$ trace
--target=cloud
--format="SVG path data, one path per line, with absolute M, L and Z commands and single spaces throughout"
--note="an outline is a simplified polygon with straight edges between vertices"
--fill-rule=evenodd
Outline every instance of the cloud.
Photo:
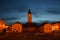
M 28 2 L 23 0 L 11 0 L 7 1 L 9 0 L 4 1 L 0 0 L 1 1 L 0 8 L 0 13 L 2 11 L 3 12 L 7 12 L 17 10 L 15 11 L 22 12 L 27 11 L 27 10 L 29 7 Z
M 10 8 L 0 8 L 0 12 L 11 12 L 15 9 Z
M 15 17 L 12 17 L 8 18 L 2 18 L 2 20 L 17 20 L 17 18 Z
M 23 12 L 27 11 L 28 7 L 24 6 L 24 7 L 17 8 L 15 9 L 19 12 Z
M 47 12 L 51 14 L 60 14 L 60 9 L 48 9 L 48 11 Z

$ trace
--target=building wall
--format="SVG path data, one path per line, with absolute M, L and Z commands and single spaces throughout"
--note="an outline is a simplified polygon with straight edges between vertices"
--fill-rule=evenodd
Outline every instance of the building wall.
M 27 27 L 22 29 L 24 30 L 22 31 L 27 32 L 36 32 L 36 27 Z
M 52 29 L 53 31 L 56 30 L 60 30 L 60 24 L 57 23 L 52 25 Z
M 28 12 L 28 22 L 32 22 L 32 14 L 29 14 Z
M 39 29 L 39 32 L 42 33 L 44 32 L 44 27 L 42 26 L 40 26 L 37 30 Z
M 30 27 L 26 29 L 29 31 L 27 32 L 35 32 L 35 27 Z
M 15 32 L 22 32 L 22 25 L 20 24 L 13 24 L 12 27 L 12 31 Z
M 5 22 L 2 20 L 0 20 L 0 33 L 5 27 Z
M 52 25 L 50 24 L 45 24 L 44 27 L 44 33 L 48 33 L 52 32 Z

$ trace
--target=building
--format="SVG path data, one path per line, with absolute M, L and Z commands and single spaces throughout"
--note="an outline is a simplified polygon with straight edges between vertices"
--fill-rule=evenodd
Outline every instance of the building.
M 60 22 L 56 22 L 52 24 L 52 30 L 55 31 L 60 31 Z
M 12 32 L 12 25 L 6 25 L 6 32 Z
M 43 24 L 40 24 L 37 30 L 39 31 L 37 32 L 44 33 L 44 24 L 46 23 L 41 23 Z
M 52 31 L 52 25 L 48 23 L 47 23 L 45 24 L 44 25 L 44 33 L 51 33 Z
M 37 32 L 44 33 L 50 33 L 47 31 L 51 28 L 47 26 L 51 26 L 50 25 L 48 22 L 43 22 L 45 23 L 40 24 L 37 30 L 39 31 Z
M 6 25 L 4 21 L 0 19 L 0 32 L 3 32 L 1 31 L 5 28 L 5 24 Z
M 32 14 L 29 8 L 28 15 L 27 14 L 28 18 L 28 23 L 32 22 Z
M 23 32 L 36 32 L 37 31 L 36 28 L 37 30 L 37 25 L 33 23 L 26 23 L 24 24 L 23 25 Z
M 12 24 L 12 32 L 22 32 L 22 24 L 18 22 L 14 23 L 16 24 Z
M 23 32 L 36 32 L 36 27 L 37 27 L 35 23 L 32 23 L 32 14 L 29 8 L 28 12 L 27 16 L 28 15 L 27 19 L 28 19 L 27 23 L 23 24 Z

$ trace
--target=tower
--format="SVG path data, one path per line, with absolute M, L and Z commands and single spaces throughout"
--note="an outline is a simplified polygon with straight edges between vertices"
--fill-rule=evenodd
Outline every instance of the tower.
M 28 13 L 28 23 L 31 23 L 32 21 L 32 14 L 29 8 Z

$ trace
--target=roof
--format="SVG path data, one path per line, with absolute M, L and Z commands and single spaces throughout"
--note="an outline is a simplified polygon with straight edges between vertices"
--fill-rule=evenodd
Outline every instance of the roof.
M 50 24 L 47 22 L 43 22 L 45 23 L 40 24 L 40 26 L 44 26 L 46 24 Z
M 21 23 L 17 21 L 18 22 L 16 22 L 13 24 L 11 25 L 17 24 L 21 24 Z
M 51 23 L 53 24 L 60 23 L 60 21 L 56 21 L 58 22 Z
M 29 14 L 31 14 L 31 10 L 29 8 L 28 13 Z
M 26 22 L 28 23 L 23 24 L 23 27 L 36 27 L 38 26 L 34 23 L 30 23 Z
M 0 23 L 5 24 L 4 20 L 0 19 Z

